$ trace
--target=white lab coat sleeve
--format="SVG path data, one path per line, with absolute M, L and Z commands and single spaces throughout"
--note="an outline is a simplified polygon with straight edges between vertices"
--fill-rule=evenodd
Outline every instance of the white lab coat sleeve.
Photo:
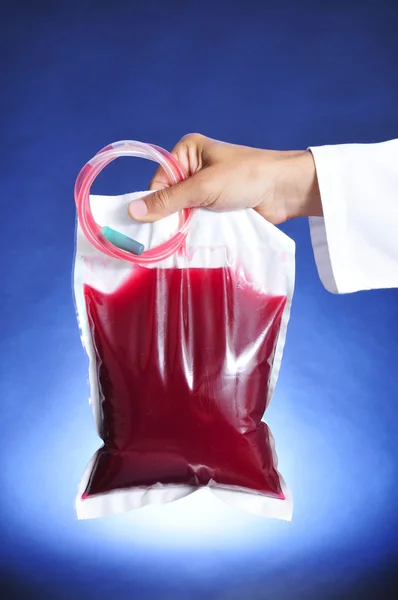
M 314 147 L 309 148 L 312 153 L 315 162 L 324 216 L 310 218 L 310 228 L 316 263 L 321 280 L 329 291 L 337 293 L 346 293 L 369 289 L 398 287 L 398 139 L 374 144 L 354 144 Z

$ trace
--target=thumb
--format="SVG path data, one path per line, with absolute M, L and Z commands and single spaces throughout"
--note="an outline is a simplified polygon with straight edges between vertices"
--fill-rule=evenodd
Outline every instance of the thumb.
M 175 213 L 184 208 L 208 205 L 207 198 L 204 187 L 202 173 L 197 173 L 185 180 L 169 187 L 165 187 L 143 197 L 132 201 L 128 208 L 128 212 L 131 218 L 137 221 L 146 222 L 153 222 Z

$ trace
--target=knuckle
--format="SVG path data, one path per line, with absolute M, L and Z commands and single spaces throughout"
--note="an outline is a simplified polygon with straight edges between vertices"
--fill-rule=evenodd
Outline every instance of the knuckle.
M 156 212 L 165 213 L 169 212 L 170 208 L 170 194 L 168 188 L 166 188 L 157 191 L 151 199 L 151 203 Z
M 197 193 L 200 200 L 200 206 L 204 207 L 208 207 L 214 204 L 216 196 L 214 186 L 214 181 L 209 177 L 204 176 L 198 180 L 197 185 Z
M 197 144 L 203 141 L 206 137 L 199 133 L 191 133 L 186 135 L 182 138 L 181 142 L 188 145 L 193 144 Z

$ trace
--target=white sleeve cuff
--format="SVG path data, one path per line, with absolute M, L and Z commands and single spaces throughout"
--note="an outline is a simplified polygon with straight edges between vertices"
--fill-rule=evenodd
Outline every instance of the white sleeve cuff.
M 316 263 L 321 280 L 330 292 L 346 293 L 369 289 L 398 287 L 398 139 L 377 144 L 351 144 L 310 148 L 315 162 L 323 209 L 323 218 L 315 217 L 310 219 L 310 228 Z

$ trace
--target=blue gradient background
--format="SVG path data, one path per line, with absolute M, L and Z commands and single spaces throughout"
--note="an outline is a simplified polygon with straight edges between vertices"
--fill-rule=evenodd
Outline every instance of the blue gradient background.
M 195 131 L 232 142 L 286 150 L 329 143 L 372 142 L 398 137 L 398 2 L 231 2 L 79 1 L 5 2 L 1 8 L 1 218 L 1 380 L 0 545 L 2 598 L 100 600 L 110 599 L 319 600 L 334 598 L 398 598 L 394 572 L 398 560 L 397 439 L 398 291 L 378 291 L 337 298 L 323 290 L 315 269 L 306 220 L 291 222 L 282 228 L 297 241 L 297 285 L 284 362 L 269 418 L 277 443 L 281 469 L 295 494 L 295 512 L 292 524 L 262 520 L 231 509 L 199 495 L 165 507 L 144 509 L 129 516 L 77 523 L 73 506 L 77 483 L 98 442 L 88 402 L 87 362 L 79 341 L 71 292 L 71 269 L 74 233 L 73 183 L 82 164 L 108 142 L 129 138 L 150 141 L 169 148 L 185 133 Z M 153 167 L 144 161 L 119 161 L 108 168 L 96 185 L 96 192 L 119 193 L 145 188 Z

